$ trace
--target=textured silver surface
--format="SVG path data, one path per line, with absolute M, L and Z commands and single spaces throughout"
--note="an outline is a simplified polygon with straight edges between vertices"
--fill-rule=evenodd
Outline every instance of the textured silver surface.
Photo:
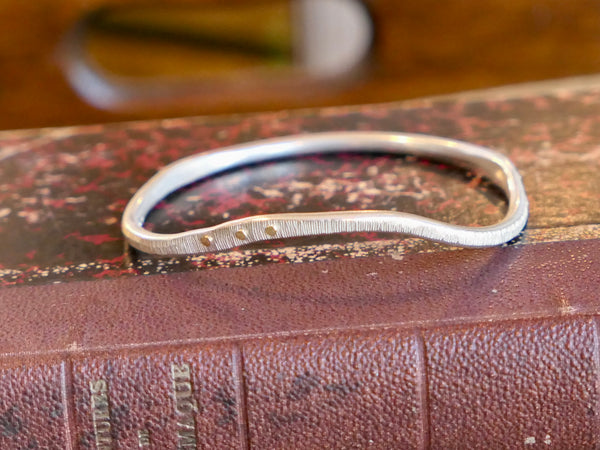
M 162 169 L 138 190 L 125 209 L 122 220 L 122 231 L 131 245 L 143 252 L 160 255 L 181 255 L 217 251 L 268 239 L 353 232 L 379 232 L 407 234 L 459 246 L 480 247 L 499 245 L 516 237 L 526 224 L 528 215 L 528 203 L 520 175 L 508 158 L 490 149 L 455 140 L 425 135 L 388 132 L 361 132 L 350 131 L 307 134 L 259 141 L 210 151 L 179 160 Z M 193 182 L 230 169 L 255 163 L 304 155 L 343 152 L 366 152 L 364 151 L 413 155 L 448 163 L 483 173 L 494 183 L 504 190 L 508 199 L 508 208 L 505 218 L 497 224 L 481 227 L 469 227 L 454 225 L 408 213 L 374 210 L 308 213 L 291 213 L 260 215 L 226 222 L 215 226 L 171 234 L 157 234 L 143 228 L 146 216 L 158 202 L 174 191 Z

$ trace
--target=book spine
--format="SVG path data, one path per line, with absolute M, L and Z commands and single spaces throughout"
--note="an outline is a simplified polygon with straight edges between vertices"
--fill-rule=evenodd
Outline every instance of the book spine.
M 32 360 L 4 358 L 0 374 L 0 448 L 162 449 L 167 448 L 257 448 L 278 449 L 301 448 L 596 448 L 599 442 L 599 353 L 596 316 L 569 316 L 552 319 L 521 320 L 421 329 L 388 329 L 336 332 L 315 336 L 270 338 L 166 348 L 71 354 Z

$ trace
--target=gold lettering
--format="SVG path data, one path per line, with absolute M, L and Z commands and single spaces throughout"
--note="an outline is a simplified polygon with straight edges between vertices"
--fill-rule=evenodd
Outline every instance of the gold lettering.
M 89 386 L 91 397 L 90 402 L 96 447 L 100 450 L 108 450 L 112 449 L 112 442 L 110 416 L 109 400 L 108 395 L 108 383 L 103 379 L 91 381 Z
M 112 440 L 110 436 L 104 436 L 96 439 L 96 446 L 98 447 L 102 446 L 108 448 L 110 448 L 112 444 Z
M 93 414 L 93 418 L 98 421 L 107 421 L 110 419 L 110 415 L 109 411 L 104 411 L 106 412 L 94 412 Z
M 177 399 L 178 400 L 185 401 L 186 399 L 190 399 L 192 395 L 192 387 L 190 383 L 188 382 L 183 384 L 179 382 L 178 383 L 174 383 L 173 387 L 174 393 Z
M 174 404 L 174 408 L 177 415 L 177 426 L 178 448 L 197 448 L 195 414 L 198 410 L 196 402 L 193 396 L 193 388 L 190 367 L 188 364 L 177 364 L 173 363 L 171 366 L 171 373 Z
M 175 381 L 173 384 L 174 389 L 177 393 L 181 393 L 181 395 L 183 395 L 191 393 L 191 385 L 188 379 L 185 381 Z
M 138 444 L 140 448 L 150 446 L 151 443 L 150 438 L 150 434 L 148 430 L 146 429 L 140 429 L 142 430 L 138 430 Z
M 101 380 L 90 381 L 89 385 L 90 387 L 90 392 L 93 394 L 103 393 L 107 391 L 107 384 L 105 380 L 99 379 Z
M 180 380 L 189 381 L 191 378 L 189 365 L 185 364 L 181 365 L 173 364 L 171 365 L 172 379 L 175 381 Z
M 195 432 L 194 430 L 178 430 L 177 434 L 179 442 L 178 443 L 178 448 L 197 448 Z
M 108 398 L 106 393 L 102 393 L 104 394 L 93 394 L 91 397 L 92 407 L 96 410 L 103 409 L 107 409 L 108 407 Z
M 107 421 L 98 421 L 95 428 L 99 435 L 100 434 L 105 434 L 109 432 L 110 430 L 110 423 Z
M 178 427 L 188 430 L 194 430 L 195 428 L 195 423 L 192 416 L 185 416 L 177 420 L 177 423 Z
M 195 402 L 186 402 L 184 403 L 176 402 L 176 407 L 175 405 L 176 412 L 182 415 L 190 415 L 196 412 L 197 412 L 197 407 Z

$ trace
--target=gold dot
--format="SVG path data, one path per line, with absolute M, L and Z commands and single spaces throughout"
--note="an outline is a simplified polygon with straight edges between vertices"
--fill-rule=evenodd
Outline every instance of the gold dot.
M 205 235 L 206 236 L 202 236 L 200 240 L 201 242 L 204 246 L 209 247 L 212 243 L 213 240 L 211 236 Z
M 266 234 L 270 236 L 275 236 L 277 233 L 277 228 L 274 226 L 267 226 L 265 230 Z
M 235 234 L 236 237 L 241 240 L 245 240 L 247 239 L 247 235 L 245 231 L 246 230 L 240 229 Z

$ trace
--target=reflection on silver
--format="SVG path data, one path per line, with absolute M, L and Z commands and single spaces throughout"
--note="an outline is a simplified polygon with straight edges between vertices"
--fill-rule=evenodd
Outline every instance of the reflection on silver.
M 377 232 L 406 234 L 458 246 L 479 247 L 499 245 L 516 237 L 527 223 L 528 203 L 520 175 L 508 158 L 490 149 L 459 141 L 426 135 L 386 132 L 356 132 L 350 131 L 307 134 L 259 141 L 215 150 L 184 158 L 165 167 L 140 188 L 127 205 L 122 220 L 122 231 L 131 245 L 144 252 L 160 255 L 183 255 L 223 250 L 267 239 L 355 232 Z M 505 218 L 494 226 L 470 227 L 454 225 L 408 213 L 378 210 L 274 214 L 254 216 L 230 221 L 214 226 L 172 234 L 157 234 L 142 228 L 146 216 L 158 202 L 174 191 L 193 182 L 230 169 L 255 163 L 305 155 L 333 153 L 339 152 L 372 152 L 406 154 L 445 162 L 482 173 L 505 191 L 508 201 L 508 208 Z

